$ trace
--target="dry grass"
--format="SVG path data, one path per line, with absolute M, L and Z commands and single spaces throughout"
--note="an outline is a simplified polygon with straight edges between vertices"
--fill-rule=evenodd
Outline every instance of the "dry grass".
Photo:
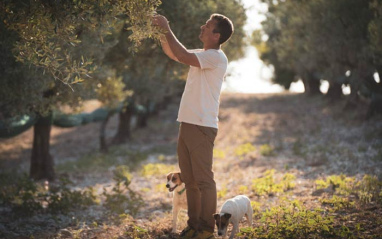
M 300 94 L 267 94 L 263 95 L 239 94 L 224 94 L 221 99 L 219 132 L 216 140 L 214 168 L 217 187 L 219 192 L 218 207 L 227 199 L 242 193 L 247 194 L 258 206 L 260 211 L 272 205 L 276 205 L 281 196 L 301 200 L 309 209 L 320 206 L 319 199 L 330 196 L 330 191 L 317 192 L 314 185 L 315 180 L 331 175 L 340 174 L 360 178 L 367 173 L 382 178 L 382 125 L 379 117 L 367 122 L 363 121 L 364 108 L 358 109 L 359 114 L 344 112 L 342 103 L 330 104 L 320 97 L 310 98 Z M 30 234 L 16 236 L 13 238 L 28 238 L 31 234 L 36 238 L 65 238 L 65 236 L 75 238 L 133 238 L 134 232 L 138 238 L 177 238 L 171 234 L 171 196 L 164 190 L 165 173 L 142 175 L 142 166 L 137 166 L 133 172 L 132 189 L 140 193 L 147 203 L 136 218 L 128 217 L 117 220 L 103 215 L 101 205 L 80 213 L 84 216 L 74 221 L 57 220 L 53 225 L 54 229 L 42 226 L 30 219 L 27 221 L 40 230 L 30 229 Z M 98 149 L 98 136 L 99 124 L 94 123 L 74 129 L 53 128 L 51 152 L 55 159 L 59 173 L 68 174 L 78 187 L 94 186 L 100 193 L 103 187 L 111 187 L 113 165 L 94 172 L 81 173 L 66 171 L 59 166 L 66 163 L 76 163 Z M 140 152 L 148 157 L 142 164 L 160 164 L 160 168 L 167 164 L 171 168 L 177 167 L 176 150 L 177 130 L 176 115 L 179 102 L 174 102 L 167 110 L 150 119 L 148 128 L 134 130 L 132 141 L 115 149 L 122 155 L 117 155 L 117 161 L 126 162 L 131 158 L 122 152 Z M 29 131 L 19 136 L 8 140 L 2 140 L 0 146 L 0 161 L 3 167 L 15 167 L 27 169 L 33 132 Z M 251 191 L 253 179 L 263 176 L 266 170 L 275 169 L 275 179 L 279 179 L 286 173 L 292 173 L 296 178 L 296 187 L 290 191 L 272 196 L 257 196 Z M 364 213 L 359 209 L 348 212 L 349 217 L 365 226 L 365 237 L 381 234 L 382 229 L 378 221 L 382 214 L 381 206 L 374 205 L 371 213 Z M 108 126 L 109 139 L 114 135 L 118 119 L 114 116 Z M 244 144 L 251 145 L 239 155 L 237 148 Z M 186 217 L 183 213 L 178 231 L 185 225 Z M 10 230 L 11 223 L 6 222 L 6 226 L 0 230 Z M 266 150 L 272 154 L 261 152 L 262 148 Z

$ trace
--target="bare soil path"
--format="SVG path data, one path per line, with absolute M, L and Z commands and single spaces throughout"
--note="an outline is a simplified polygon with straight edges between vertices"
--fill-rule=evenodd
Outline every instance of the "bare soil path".
M 214 168 L 218 191 L 218 208 L 227 199 L 239 194 L 246 194 L 264 209 L 278 203 L 279 197 L 284 196 L 301 201 L 308 207 L 313 208 L 319 206 L 319 199 L 331 196 L 329 191 L 317 191 L 314 180 L 323 179 L 331 175 L 343 175 L 360 179 L 366 174 L 375 175 L 382 180 L 382 121 L 379 116 L 367 121 L 363 120 L 366 109 L 360 107 L 353 112 L 344 112 L 342 103 L 333 104 L 320 97 L 309 98 L 301 94 L 227 94 L 222 95 L 221 100 L 219 132 L 215 143 Z M 133 176 L 130 188 L 141 195 L 145 203 L 137 215 L 118 223 L 105 216 L 103 206 L 94 206 L 82 212 L 73 212 L 69 216 L 59 215 L 53 220 L 51 215 L 37 215 L 33 217 L 10 221 L 0 215 L 0 234 L 8 238 L 88 238 L 131 238 L 132 233 L 137 233 L 137 238 L 177 238 L 171 234 L 171 198 L 164 186 L 166 173 L 177 168 L 176 147 L 178 124 L 175 120 L 179 102 L 175 101 L 165 110 L 150 119 L 148 128 L 134 130 L 132 140 L 126 144 L 112 147 L 110 154 L 102 155 L 98 153 L 98 137 L 100 124 L 95 123 L 71 129 L 53 128 L 51 142 L 51 152 L 55 159 L 58 175 L 67 175 L 75 184 L 75 188 L 93 187 L 100 196 L 105 188 L 110 190 L 113 186 L 113 170 L 120 164 L 129 164 Z M 23 134 L 11 139 L 0 141 L 0 164 L 2 172 L 9 171 L 14 168 L 28 171 L 33 131 L 29 130 Z M 264 176 L 265 172 L 274 168 L 274 178 L 279 179 L 287 173 L 294 174 L 296 186 L 285 195 L 258 196 L 252 191 L 253 180 Z M 108 125 L 107 132 L 110 139 L 115 133 L 117 126 L 117 117 L 113 117 Z M 382 226 L 376 224 L 366 228 L 369 234 L 375 235 L 382 232 Z M 382 216 L 381 206 L 374 206 L 374 217 Z M 178 230 L 185 226 L 186 215 L 182 214 Z M 97 104 L 93 103 L 86 110 L 97 108 Z M 148 231 L 140 233 L 135 226 Z

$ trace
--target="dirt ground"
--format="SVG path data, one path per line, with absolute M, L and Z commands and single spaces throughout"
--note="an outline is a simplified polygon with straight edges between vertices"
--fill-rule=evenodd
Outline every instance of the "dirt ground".
M 308 97 L 302 94 L 283 93 L 277 94 L 235 94 L 224 93 L 221 98 L 219 131 L 215 142 L 214 169 L 218 192 L 218 209 L 228 199 L 244 191 L 252 200 L 261 203 L 263 209 L 277 203 L 279 195 L 268 197 L 259 197 L 250 190 L 254 179 L 263 176 L 267 170 L 274 169 L 276 179 L 288 172 L 296 176 L 296 187 L 287 194 L 288 198 L 300 200 L 308 207 L 314 208 L 319 204 L 318 200 L 327 194 L 317 193 L 314 181 L 332 175 L 344 175 L 361 179 L 365 174 L 376 175 L 381 181 L 382 177 L 382 119 L 379 115 L 365 122 L 366 108 L 361 106 L 351 111 L 344 111 L 344 102 L 332 103 L 321 97 Z M 175 100 L 167 109 L 150 118 L 148 127 L 134 130 L 132 140 L 124 145 L 119 145 L 117 149 L 144 152 L 147 157 L 139 166 L 134 168 L 131 189 L 139 193 L 145 201 L 145 205 L 136 216 L 123 224 L 109 224 L 103 220 L 103 210 L 101 206 L 92 207 L 79 214 L 83 216 L 58 216 L 53 220 L 51 215 L 37 215 L 30 218 L 20 218 L 12 221 L 0 216 L 0 234 L 7 238 L 59 238 L 131 238 L 126 234 L 134 228 L 131 223 L 147 230 L 148 238 L 177 238 L 171 233 L 171 196 L 165 189 L 165 172 L 148 176 L 142 174 L 142 167 L 148 163 L 168 165 L 168 172 L 177 168 L 176 145 L 178 129 L 176 118 L 179 101 Z M 54 157 L 58 175 L 67 174 L 78 189 L 91 186 L 101 195 L 103 187 L 109 188 L 113 185 L 112 172 L 116 165 L 110 165 L 106 168 L 81 172 L 70 169 L 66 166 L 97 154 L 99 146 L 98 136 L 100 127 L 99 122 L 74 128 L 53 128 L 51 135 L 51 153 Z M 33 131 L 29 130 L 21 135 L 10 139 L 0 141 L 0 164 L 2 172 L 11 170 L 28 171 L 33 135 Z M 365 218 L 364 224 L 372 238 L 381 238 L 376 234 L 382 232 L 382 227 L 377 221 L 373 226 Z M 118 118 L 114 115 L 107 127 L 107 136 L 110 142 L 116 131 Z M 255 146 L 252 150 L 241 156 L 236 149 L 245 144 Z M 378 205 L 372 207 L 376 217 L 382 217 L 382 208 Z M 186 224 L 186 213 L 180 216 L 179 232 Z M 262 145 L 272 149 L 272 153 L 267 155 L 261 152 Z M 97 102 L 91 102 L 85 110 L 90 111 L 98 107 Z M 121 161 L 125 160 L 124 155 L 120 155 Z M 0 212 L 6 210 L 0 207 Z

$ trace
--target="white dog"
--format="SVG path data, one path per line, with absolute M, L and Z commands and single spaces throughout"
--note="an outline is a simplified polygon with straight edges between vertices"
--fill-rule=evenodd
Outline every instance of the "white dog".
M 177 220 L 178 214 L 181 209 L 183 209 L 187 210 L 187 201 L 185 185 L 181 179 L 181 175 L 180 172 L 172 172 L 167 175 L 167 182 L 166 187 L 170 190 L 168 191 L 173 192 L 173 206 L 172 215 L 173 213 L 172 232 L 176 233 L 177 224 Z
M 250 200 L 247 196 L 241 195 L 240 195 L 228 200 L 223 204 L 221 208 L 220 213 L 214 215 L 218 231 L 218 235 L 221 236 L 226 237 L 227 230 L 229 223 L 233 223 L 233 228 L 229 239 L 233 239 L 235 235 L 239 232 L 239 222 L 242 218 L 242 217 L 246 216 L 247 220 L 249 226 L 252 226 L 252 221 L 253 211 Z

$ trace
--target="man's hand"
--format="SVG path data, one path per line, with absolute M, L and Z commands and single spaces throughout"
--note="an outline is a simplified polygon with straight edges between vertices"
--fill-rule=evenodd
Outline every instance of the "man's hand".
M 152 19 L 153 26 L 154 25 L 155 25 L 166 31 L 168 31 L 170 29 L 168 20 L 162 15 L 161 15 L 157 14 L 159 15 L 154 15 Z
M 187 65 L 195 66 L 196 67 L 200 67 L 200 64 L 195 54 L 193 53 L 189 53 L 187 49 L 180 43 L 171 30 L 169 23 L 164 16 L 158 14 L 152 17 L 152 24 L 159 27 L 164 33 L 161 38 L 161 42 L 162 48 L 166 55 L 172 59 Z

